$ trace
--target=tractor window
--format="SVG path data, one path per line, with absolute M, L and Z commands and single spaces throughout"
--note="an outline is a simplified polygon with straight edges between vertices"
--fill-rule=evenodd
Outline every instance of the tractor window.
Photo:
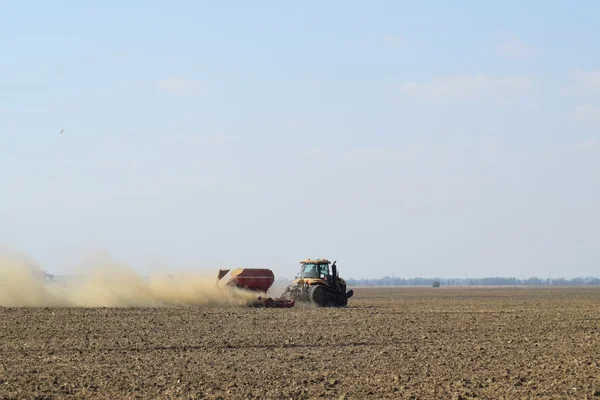
M 328 275 L 328 265 L 324 264 L 320 265 L 314 264 L 304 264 L 302 271 L 302 278 L 317 278 L 324 277 Z
M 320 276 L 324 277 L 328 276 L 329 270 L 328 271 L 328 266 L 327 264 L 323 264 L 319 266 L 320 270 Z
M 317 269 L 317 265 L 313 264 L 305 264 L 303 267 L 302 273 L 302 277 L 305 278 L 318 278 L 319 274 L 319 273 Z

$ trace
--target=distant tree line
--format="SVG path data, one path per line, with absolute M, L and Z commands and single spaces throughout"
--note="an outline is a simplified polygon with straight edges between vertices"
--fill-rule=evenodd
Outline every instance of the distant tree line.
M 386 276 L 378 279 L 355 279 L 351 278 L 346 280 L 349 286 L 432 286 L 435 281 L 439 282 L 441 286 L 510 286 L 527 285 L 531 286 L 554 285 L 600 285 L 600 279 L 593 277 L 579 277 L 570 279 L 560 278 L 553 279 L 533 277 L 522 279 L 511 277 L 462 278 L 450 278 L 446 279 L 438 278 L 424 278 L 420 277 L 412 278 L 402 278 Z

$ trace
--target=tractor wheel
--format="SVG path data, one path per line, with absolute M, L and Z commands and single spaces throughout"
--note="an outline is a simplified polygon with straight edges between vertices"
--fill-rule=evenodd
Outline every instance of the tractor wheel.
M 308 293 L 309 300 L 313 302 L 316 305 L 321 307 L 325 306 L 326 298 L 326 294 L 324 288 L 320 285 L 314 285 L 309 288 Z
M 343 293 L 337 295 L 337 300 L 336 304 L 339 306 L 347 306 L 348 300 L 345 294 Z

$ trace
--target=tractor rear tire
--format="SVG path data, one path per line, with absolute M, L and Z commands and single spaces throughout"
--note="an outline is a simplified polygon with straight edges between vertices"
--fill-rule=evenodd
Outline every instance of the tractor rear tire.
M 320 307 L 324 307 L 326 302 L 326 293 L 324 288 L 320 285 L 309 286 L 308 294 L 309 300 L 316 305 Z

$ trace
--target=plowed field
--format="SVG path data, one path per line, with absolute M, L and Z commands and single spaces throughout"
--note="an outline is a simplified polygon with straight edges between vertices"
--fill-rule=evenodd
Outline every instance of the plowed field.
M 119 308 L 105 309 L 65 308 L 0 308 L 0 399 L 27 398 L 196 398 L 201 399 L 254 398 L 293 399 L 312 398 L 345 399 L 389 398 L 442 399 L 598 398 L 600 391 L 600 288 L 488 288 L 358 289 L 346 309 L 158 308 Z

